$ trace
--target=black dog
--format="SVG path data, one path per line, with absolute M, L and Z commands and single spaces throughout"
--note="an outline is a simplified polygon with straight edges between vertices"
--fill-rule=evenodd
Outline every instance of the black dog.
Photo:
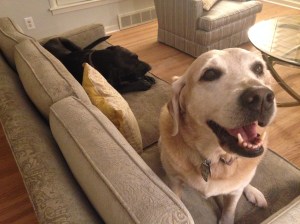
M 145 75 L 152 68 L 146 63 L 139 60 L 137 55 L 120 46 L 111 46 L 102 50 L 92 50 L 93 47 L 109 38 L 111 36 L 106 36 L 99 39 L 82 49 L 69 40 L 61 37 L 51 39 L 44 44 L 45 48 L 61 61 L 78 82 L 82 83 L 83 73 L 83 63 L 88 63 L 100 72 L 113 87 L 121 93 L 135 91 L 142 91 L 147 90 L 155 83 L 155 79 Z

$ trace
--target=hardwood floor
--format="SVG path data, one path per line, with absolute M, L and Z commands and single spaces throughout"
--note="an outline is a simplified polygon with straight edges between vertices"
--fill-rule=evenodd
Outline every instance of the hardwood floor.
M 173 76 L 180 76 L 192 62 L 194 58 L 172 48 L 157 42 L 157 22 L 153 22 L 133 28 L 114 33 L 109 40 L 112 44 L 123 46 L 138 54 L 141 59 L 151 64 L 153 74 L 169 82 Z M 0 131 L 0 224 L 13 223 L 28 224 L 37 223 L 37 221 L 21 178 L 1 126 Z M 300 168 L 300 107 L 293 108 L 280 108 L 276 119 L 272 125 L 270 130 L 269 147 Z M 273 17 L 283 15 L 300 14 L 300 11 L 268 3 L 264 3 L 264 7 L 262 13 L 258 14 L 257 21 L 259 21 Z M 300 91 L 300 81 L 299 70 L 290 68 L 278 67 L 279 70 L 289 82 Z M 274 88 L 277 95 L 282 101 L 288 98 L 281 90 L 274 80 Z M 258 52 L 250 43 L 240 46 L 246 49 Z
M 34 213 L 33 209 L 26 191 L 20 174 L 17 167 L 9 146 L 6 140 L 2 126 L 0 126 L 0 224 L 32 224 L 37 223 L 36 217 Z

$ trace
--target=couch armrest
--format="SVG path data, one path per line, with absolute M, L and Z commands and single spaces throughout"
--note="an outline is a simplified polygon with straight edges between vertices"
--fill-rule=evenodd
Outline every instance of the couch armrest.
M 182 203 L 173 193 L 154 173 L 144 162 L 110 121 L 97 108 L 92 105 L 86 105 L 76 98 L 69 97 L 56 103 L 51 107 L 50 118 L 50 126 L 53 134 L 72 172 L 94 207 L 102 217 L 106 223 L 144 223 L 142 224 L 165 223 L 194 223 L 190 214 Z
M 203 5 L 202 0 L 176 0 L 178 1 L 170 0 L 154 0 L 158 21 L 159 28 L 173 33 L 184 38 L 189 39 L 193 39 L 196 30 L 198 18 L 202 15 L 203 11 Z
M 277 212 L 261 223 L 264 224 L 281 224 L 286 223 L 291 224 L 295 224 L 299 223 L 300 217 L 300 196 L 299 196 L 291 202 L 286 206 L 281 209 Z

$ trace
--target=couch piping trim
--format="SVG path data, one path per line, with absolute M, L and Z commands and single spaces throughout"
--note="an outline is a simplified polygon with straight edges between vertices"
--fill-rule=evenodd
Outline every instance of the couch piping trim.
M 57 67 L 58 66 L 54 63 L 53 62 L 41 49 L 42 46 L 38 44 L 40 43 L 33 41 L 32 42 L 36 47 L 41 54 L 46 58 L 44 59 L 47 59 L 53 67 L 56 70 L 59 75 L 67 84 L 71 89 L 73 94 L 78 98 L 79 98 L 79 97 L 75 91 L 73 87 L 69 82 L 61 73 Z M 68 72 L 69 72 L 64 66 L 62 63 L 62 67 Z M 73 77 L 73 76 L 71 73 L 70 75 Z M 43 49 L 47 51 L 47 50 L 43 48 Z M 59 61 L 60 64 L 61 62 L 57 59 Z M 56 59 L 55 57 L 54 58 Z
M 9 33 L 5 32 L 1 27 L 0 29 L 1 33 L 7 37 L 8 38 L 12 40 L 17 44 L 18 42 L 16 39 L 9 35 L 7 34 Z
M 25 57 L 22 53 L 18 48 L 15 48 L 16 50 L 19 54 L 23 60 L 31 70 L 34 74 L 35 73 L 33 68 L 32 67 L 30 63 L 29 65 L 29 63 L 25 58 Z M 40 80 L 36 75 L 34 75 L 40 86 L 45 91 L 49 98 L 52 102 L 53 104 L 54 102 L 54 101 L 46 89 L 45 89 Z
M 41 50 L 37 44 L 34 40 L 30 40 L 35 46 L 37 51 L 43 55 L 46 60 L 52 65 L 55 70 L 64 81 L 65 81 L 72 91 L 73 94 L 77 97 L 78 97 L 77 93 L 74 90 L 72 86 L 60 73 L 57 68 L 53 63 Z M 34 75 L 39 84 L 46 93 L 51 101 L 52 101 L 52 104 L 56 102 L 48 91 L 41 82 L 41 81 L 37 75 Z M 26 59 L 25 57 L 20 50 L 16 48 L 16 49 L 22 58 L 31 70 L 34 74 L 35 73 L 33 68 Z M 66 96 L 70 96 L 69 94 Z

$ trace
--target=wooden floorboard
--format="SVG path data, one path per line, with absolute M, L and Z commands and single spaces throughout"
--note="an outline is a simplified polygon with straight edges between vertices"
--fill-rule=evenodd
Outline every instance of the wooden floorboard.
M 17 167 L 13 156 L 11 152 L 9 144 L 7 143 L 5 135 L 2 126 L 0 126 L 0 224 L 32 224 L 37 223 L 36 217 L 31 204 L 22 180 L 21 176 Z
M 192 62 L 194 58 L 172 48 L 157 42 L 157 22 L 151 22 L 151 23 L 114 33 L 109 40 L 112 44 L 123 46 L 138 54 L 141 59 L 149 63 L 152 67 L 152 73 L 171 83 L 172 76 L 180 76 Z M 31 223 L 38 223 L 28 197 L 21 177 L 1 126 L 0 131 L 0 224 L 13 223 L 24 224 Z M 279 108 L 277 117 L 270 130 L 269 146 L 275 151 L 294 164 L 300 167 L 300 111 L 300 107 L 292 108 Z M 299 14 L 299 10 L 296 10 L 268 3 L 264 3 L 264 7 L 262 13 L 258 14 L 257 21 L 283 15 Z M 299 70 L 287 69 L 282 67 L 278 70 L 300 91 L 300 81 Z M 288 98 L 274 81 L 274 87 L 277 96 L 284 100 Z M 258 51 L 250 44 L 246 44 L 240 47 L 253 51 Z

